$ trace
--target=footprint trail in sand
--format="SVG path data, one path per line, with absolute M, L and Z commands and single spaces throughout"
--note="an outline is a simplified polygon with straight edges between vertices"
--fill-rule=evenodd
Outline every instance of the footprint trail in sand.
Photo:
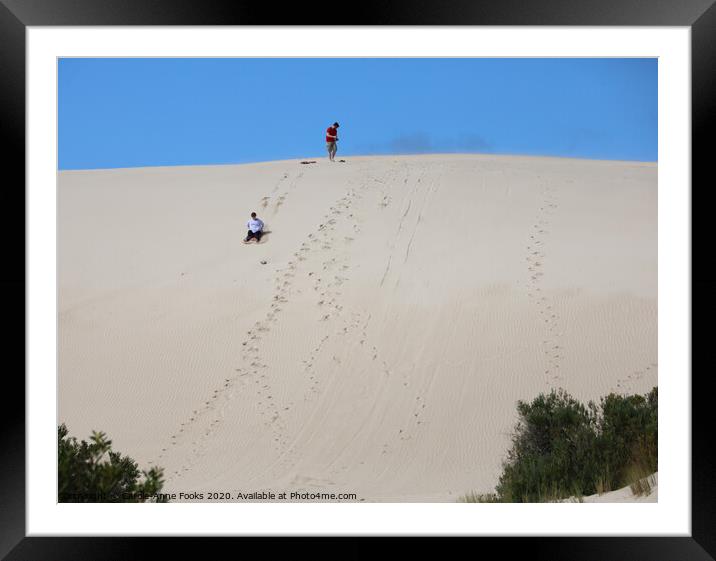
M 308 168 L 295 161 L 151 171 L 121 170 L 60 174 L 62 205 L 58 205 L 60 416 L 79 436 L 99 426 L 140 463 L 164 466 L 167 491 L 306 490 L 356 493 L 366 501 L 450 501 L 470 490 L 492 492 L 508 445 L 517 401 L 562 385 L 595 399 L 609 391 L 646 393 L 657 381 L 656 312 L 656 166 L 635 163 L 466 155 L 347 158 L 345 163 L 318 162 Z M 242 245 L 243 225 L 237 210 L 253 206 L 272 231 L 265 243 Z M 199 217 L 211 217 L 210 223 L 186 230 Z M 174 212 L 164 213 L 169 196 Z M 629 244 L 618 236 L 630 231 Z

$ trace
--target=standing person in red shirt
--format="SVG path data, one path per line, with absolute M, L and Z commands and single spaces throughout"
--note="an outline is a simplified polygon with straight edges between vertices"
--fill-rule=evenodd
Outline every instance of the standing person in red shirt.
M 337 132 L 339 126 L 339 122 L 335 122 L 332 126 L 328 127 L 326 134 L 326 138 L 327 148 L 329 156 L 329 161 L 334 161 L 334 157 L 337 150 L 336 142 L 338 141 Z

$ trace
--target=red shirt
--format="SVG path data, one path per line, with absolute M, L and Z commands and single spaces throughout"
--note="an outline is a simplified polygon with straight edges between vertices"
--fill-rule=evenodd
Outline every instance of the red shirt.
M 330 135 L 337 137 L 337 129 L 332 126 L 327 129 L 326 143 L 327 142 L 331 142 L 336 140 L 336 138 L 332 138 Z

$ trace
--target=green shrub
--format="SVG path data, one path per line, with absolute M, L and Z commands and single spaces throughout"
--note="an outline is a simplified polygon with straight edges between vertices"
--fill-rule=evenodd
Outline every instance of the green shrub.
M 571 495 L 580 495 L 593 486 L 598 476 L 597 448 L 595 444 L 597 418 L 595 407 L 591 403 L 586 407 L 560 389 L 547 395 L 541 394 L 530 403 L 518 402 L 519 421 L 512 439 L 512 447 L 508 454 L 497 488 L 497 494 L 510 502 L 536 502 L 555 499 Z
M 103 432 L 93 432 L 89 443 L 83 440 L 79 443 L 75 437 L 68 437 L 68 428 L 63 424 L 58 427 L 58 502 L 144 502 L 148 500 L 159 502 L 167 502 L 166 497 L 161 494 L 163 470 L 157 467 L 141 472 L 133 459 L 111 450 L 111 442 Z M 140 474 L 143 478 L 140 482 Z
M 631 473 L 637 471 L 645 475 L 657 471 L 658 411 L 658 391 L 656 387 L 646 396 L 635 395 L 627 396 L 611 394 L 602 399 L 601 404 L 602 413 L 599 426 L 599 440 L 600 450 L 605 466 L 611 473 L 616 484 L 621 487 L 633 481 Z
M 591 401 L 584 405 L 562 390 L 539 395 L 530 403 L 520 401 L 517 406 L 519 418 L 495 493 L 490 495 L 467 494 L 464 498 L 465 502 L 489 502 L 474 498 L 490 496 L 492 502 L 541 502 L 601 493 L 629 485 L 657 471 L 658 445 L 658 393 L 655 387 L 649 394 L 628 396 L 611 394 L 601 399 L 599 406 Z

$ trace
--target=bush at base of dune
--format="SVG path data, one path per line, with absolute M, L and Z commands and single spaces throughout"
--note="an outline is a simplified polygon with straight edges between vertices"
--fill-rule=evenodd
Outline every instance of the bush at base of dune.
M 517 406 L 519 418 L 495 493 L 485 495 L 469 494 L 462 500 L 469 502 L 541 502 L 601 493 L 627 486 L 657 471 L 658 429 L 658 391 L 655 386 L 648 394 L 631 396 L 613 394 L 603 397 L 598 405 L 591 401 L 584 405 L 563 390 L 554 390 L 548 394 L 541 394 L 528 403 L 520 401 Z

